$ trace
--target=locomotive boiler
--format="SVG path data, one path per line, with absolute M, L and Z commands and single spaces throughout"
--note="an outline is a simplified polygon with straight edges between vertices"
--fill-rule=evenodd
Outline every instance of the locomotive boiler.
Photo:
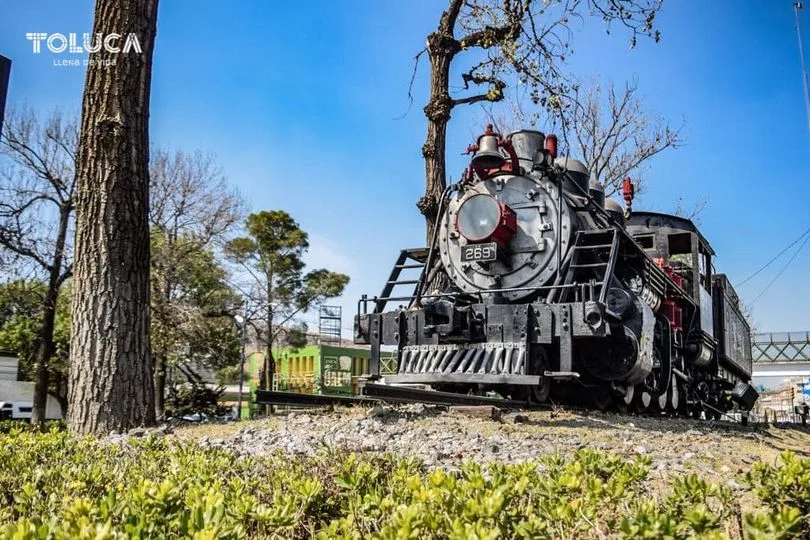
M 355 320 L 355 342 L 371 345 L 370 377 L 380 378 L 380 350 L 396 349 L 396 371 L 383 376 L 388 383 L 429 385 L 437 389 L 467 393 L 493 391 L 510 398 L 541 402 L 551 399 L 603 408 L 613 405 L 717 418 L 730 409 L 750 410 L 758 395 L 751 385 L 750 331 L 730 282 L 712 269 L 713 249 L 691 221 L 672 215 L 632 211 L 633 185 L 628 178 L 623 185 L 625 207 L 605 196 L 602 186 L 579 160 L 557 155 L 557 137 L 530 130 L 517 131 L 504 138 L 488 128 L 468 150 L 473 156 L 460 181 L 447 189 L 440 200 L 430 247 L 402 250 L 380 296 L 361 298 Z M 403 277 L 409 271 L 417 275 L 410 280 Z M 394 292 L 408 285 L 406 295 Z

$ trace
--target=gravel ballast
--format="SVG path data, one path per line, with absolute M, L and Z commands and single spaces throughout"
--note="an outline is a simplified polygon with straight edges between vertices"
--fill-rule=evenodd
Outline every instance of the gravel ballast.
M 697 473 L 708 480 L 727 485 L 733 489 L 743 489 L 738 476 L 749 469 L 751 464 L 759 460 L 773 461 L 783 449 L 789 449 L 801 453 L 810 450 L 810 433 L 807 429 L 752 426 L 745 427 L 731 423 L 597 413 L 577 413 L 565 411 L 536 411 L 500 414 L 490 408 L 450 408 L 421 405 L 393 406 L 379 405 L 372 408 L 281 412 L 268 419 L 224 425 L 205 425 L 178 427 L 172 437 L 197 439 L 201 445 L 225 448 L 240 456 L 261 455 L 279 451 L 294 454 L 310 455 L 329 447 L 361 452 L 386 452 L 419 458 L 429 467 L 457 468 L 464 459 L 483 463 L 494 461 L 511 463 L 529 460 L 551 453 L 567 454 L 581 448 L 599 449 L 627 456 L 644 455 L 651 459 L 654 476 L 664 479 L 673 474 Z

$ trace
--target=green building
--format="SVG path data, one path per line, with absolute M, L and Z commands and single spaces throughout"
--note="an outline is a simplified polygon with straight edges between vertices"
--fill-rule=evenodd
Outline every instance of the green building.
M 322 344 L 293 349 L 288 347 L 274 351 L 275 368 L 274 373 L 273 390 L 303 393 L 357 394 L 359 389 L 358 384 L 360 377 L 369 373 L 369 363 L 370 351 L 366 348 L 337 346 Z M 249 357 L 250 388 L 254 391 L 264 362 L 264 353 L 255 351 Z M 381 373 L 392 373 L 396 371 L 396 356 L 394 352 L 382 352 Z

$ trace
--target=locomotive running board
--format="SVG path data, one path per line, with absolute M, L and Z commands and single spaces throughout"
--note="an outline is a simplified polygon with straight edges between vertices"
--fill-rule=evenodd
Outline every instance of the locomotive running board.
M 560 379 L 576 379 L 580 378 L 580 374 L 578 372 L 570 371 L 545 371 L 544 374 L 545 377 Z

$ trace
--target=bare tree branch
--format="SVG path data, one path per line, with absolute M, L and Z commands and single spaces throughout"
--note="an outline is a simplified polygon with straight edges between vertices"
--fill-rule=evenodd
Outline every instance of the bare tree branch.
M 607 86 L 607 101 L 603 96 L 603 88 L 597 84 L 586 87 L 578 87 L 574 93 L 575 97 L 566 111 L 568 129 L 574 136 L 578 145 L 577 149 L 589 168 L 605 184 L 606 194 L 610 195 L 618 191 L 624 178 L 632 174 L 639 189 L 643 189 L 645 166 L 652 157 L 669 148 L 677 148 L 685 143 L 681 134 L 682 126 L 673 129 L 662 117 L 646 111 L 639 97 L 637 85 L 633 82 L 626 85 L 619 91 L 612 83 Z
M 446 130 L 453 108 L 460 105 L 502 101 L 507 89 L 515 93 L 524 93 L 527 89 L 529 99 L 564 124 L 568 121 L 561 116 L 570 103 L 571 79 L 563 72 L 563 66 L 572 52 L 573 24 L 587 15 L 599 17 L 609 26 L 615 20 L 629 31 L 631 46 L 636 44 L 637 36 L 644 35 L 658 41 L 659 35 L 653 24 L 663 0 L 480 0 L 449 0 L 434 32 L 428 35 L 426 48 L 418 53 L 415 59 L 414 71 L 422 54 L 426 51 L 430 62 L 430 98 L 424 109 L 428 124 L 426 139 L 421 151 L 425 160 L 426 186 L 425 195 L 416 203 L 425 218 L 428 241 L 434 227 L 439 200 L 446 187 Z M 488 92 L 470 96 L 451 96 L 451 67 L 462 52 L 474 67 L 461 75 L 466 90 L 470 83 L 490 85 Z M 409 100 L 415 75 L 415 70 L 409 85 Z M 514 74 L 516 82 L 508 84 Z
M 76 150 L 78 138 L 78 123 L 72 119 L 65 121 L 59 112 L 54 112 L 42 122 L 30 109 L 14 110 L 0 140 L 0 149 L 5 165 L 0 176 L 0 245 L 5 256 L 0 259 L 3 264 L 25 265 L 36 269 L 34 276 L 45 284 L 45 293 L 42 303 L 41 326 L 38 336 L 32 418 L 32 423 L 38 424 L 44 421 L 51 369 L 48 364 L 58 356 L 54 339 L 57 302 L 60 288 L 71 275 L 72 270 L 71 233 L 74 206 L 73 195 L 77 181 L 76 166 Z

